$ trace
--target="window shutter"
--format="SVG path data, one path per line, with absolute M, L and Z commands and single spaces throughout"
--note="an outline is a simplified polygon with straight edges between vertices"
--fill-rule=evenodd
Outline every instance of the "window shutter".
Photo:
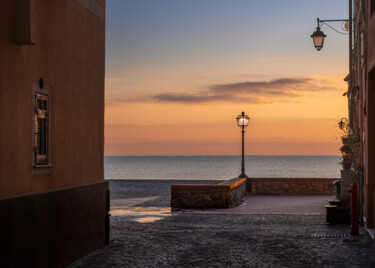
M 49 99 L 48 95 L 37 93 L 35 93 L 35 123 L 34 121 L 35 127 L 35 135 L 34 139 L 35 149 L 35 159 L 36 165 L 47 165 L 49 162 L 48 156 L 49 154 L 49 142 L 48 138 L 49 128 L 49 120 L 48 116 L 49 106 Z

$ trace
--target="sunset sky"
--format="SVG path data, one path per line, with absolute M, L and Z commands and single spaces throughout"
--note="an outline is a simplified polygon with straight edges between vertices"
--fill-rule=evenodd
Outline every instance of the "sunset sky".
M 246 130 L 246 155 L 339 155 L 340 134 L 337 125 L 341 118 L 347 116 L 347 99 L 342 95 L 348 87 L 343 80 L 348 73 L 348 36 L 337 33 L 326 26 L 320 27 L 327 36 L 323 49 L 319 52 L 315 50 L 310 36 L 315 30 L 317 17 L 324 19 L 347 19 L 348 2 L 340 0 L 318 0 L 312 1 L 290 0 L 281 1 L 277 0 L 107 0 L 106 23 L 106 74 L 105 155 L 236 155 L 241 153 L 241 132 L 235 121 L 236 116 L 243 111 L 251 117 L 249 126 Z M 341 30 L 341 23 L 330 25 Z

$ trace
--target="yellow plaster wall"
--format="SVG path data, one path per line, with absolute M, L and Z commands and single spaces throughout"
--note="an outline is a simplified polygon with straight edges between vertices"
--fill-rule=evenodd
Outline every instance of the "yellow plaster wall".
M 104 74 L 105 44 L 105 22 L 104 18 L 105 0 L 33 0 L 33 15 L 31 21 L 36 45 L 17 45 L 15 41 L 17 0 L 2 0 L 0 4 L 0 121 L 1 125 L 0 136 L 0 198 L 67 188 L 102 181 L 104 177 L 103 165 L 104 123 Z M 51 167 L 50 174 L 32 176 L 32 83 L 38 83 L 39 78 L 43 78 L 44 84 L 51 89 Z

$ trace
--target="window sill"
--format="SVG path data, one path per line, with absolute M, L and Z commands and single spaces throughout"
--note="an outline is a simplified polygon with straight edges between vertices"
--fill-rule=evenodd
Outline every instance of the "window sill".
M 32 175 L 43 174 L 50 174 L 52 165 L 36 165 L 32 166 Z

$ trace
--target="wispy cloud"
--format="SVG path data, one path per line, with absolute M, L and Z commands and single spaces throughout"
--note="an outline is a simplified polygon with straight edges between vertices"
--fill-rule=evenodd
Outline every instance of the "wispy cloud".
M 209 90 L 218 94 L 245 94 L 268 95 L 293 96 L 298 95 L 294 91 L 299 88 L 296 87 L 304 86 L 310 84 L 312 79 L 308 78 L 293 79 L 291 78 L 283 78 L 269 81 L 246 82 L 232 83 L 228 84 L 214 85 L 210 86 Z
M 255 97 L 248 96 L 244 96 L 244 98 L 239 98 L 239 96 L 227 94 L 212 94 L 212 92 L 201 92 L 196 94 L 173 93 L 167 93 L 159 94 L 152 96 L 153 101 L 154 100 L 168 102 L 192 103 L 202 103 L 218 101 L 242 101 L 254 103 L 258 103 L 263 102 L 259 98 Z
M 326 90 L 336 90 L 337 88 L 329 86 L 326 82 L 324 86 L 319 85 L 317 80 L 310 78 L 282 78 L 269 81 L 250 81 L 234 83 L 210 85 L 206 90 L 193 93 L 163 93 L 152 96 L 151 99 L 158 101 L 189 103 L 200 103 L 218 101 L 257 103 L 266 103 L 283 100 L 287 101 L 291 98 L 300 96 L 304 93 L 308 93 Z
M 332 85 L 329 81 L 324 81 L 320 79 L 310 78 L 280 78 L 268 81 L 249 81 L 224 84 L 216 84 L 208 86 L 203 90 L 194 92 L 180 93 L 182 92 L 166 92 L 154 95 L 141 99 L 126 100 L 126 102 L 155 101 L 162 102 L 191 104 L 195 103 L 222 102 L 257 103 L 290 102 L 294 98 L 307 94 L 316 92 L 337 90 L 337 87 Z

